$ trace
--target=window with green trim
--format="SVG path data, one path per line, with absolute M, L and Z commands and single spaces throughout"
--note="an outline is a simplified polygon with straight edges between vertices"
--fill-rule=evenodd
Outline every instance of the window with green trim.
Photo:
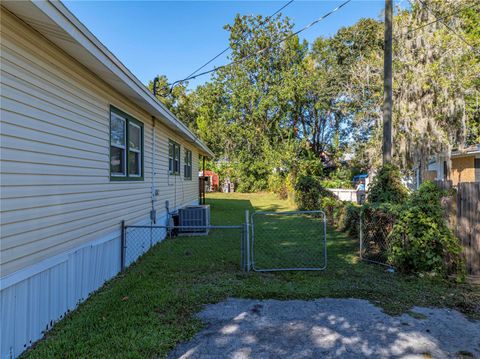
M 184 178 L 190 180 L 192 179 L 192 151 L 187 149 L 185 149 L 184 162 Z
M 172 175 L 180 175 L 180 146 L 179 144 L 175 142 L 170 140 L 169 143 L 169 174 Z
M 110 114 L 110 175 L 112 180 L 143 180 L 143 124 L 116 108 L 112 107 Z

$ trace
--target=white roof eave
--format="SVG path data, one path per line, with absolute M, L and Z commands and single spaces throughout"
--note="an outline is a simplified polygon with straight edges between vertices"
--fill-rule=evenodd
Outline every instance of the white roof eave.
M 213 152 L 201 141 L 157 99 L 153 95 L 140 81 L 59 1 L 42 0 L 38 1 L 19 2 L 15 1 L 2 1 L 2 5 L 21 19 L 41 33 L 67 53 L 72 56 L 120 93 L 127 97 L 133 102 L 199 149 L 201 154 L 213 157 Z

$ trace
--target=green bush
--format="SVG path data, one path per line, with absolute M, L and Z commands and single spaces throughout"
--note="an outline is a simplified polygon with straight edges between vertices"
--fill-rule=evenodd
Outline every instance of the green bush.
M 295 189 L 295 202 L 299 210 L 316 210 L 324 207 L 323 206 L 328 204 L 326 198 L 333 198 L 333 194 L 321 186 L 320 181 L 317 177 L 305 175 L 300 175 L 297 179 L 294 189 Z
M 360 216 L 361 211 L 362 207 L 354 203 L 348 202 L 344 207 L 344 214 L 343 218 L 339 218 L 338 222 L 339 224 L 339 228 L 344 231 L 348 231 L 349 234 L 355 238 L 358 238 L 359 234 Z
M 374 203 L 376 204 L 365 203 L 361 209 L 363 236 L 363 241 L 367 244 L 368 250 L 362 253 L 363 257 L 369 259 L 388 264 L 394 264 L 390 262 L 388 257 L 390 244 L 390 237 L 389 237 L 394 225 L 398 214 L 398 205 L 394 205 L 387 203 Z
M 337 179 L 325 179 L 321 181 L 321 185 L 325 188 L 352 188 L 352 182 L 347 180 Z
M 296 205 L 295 194 L 295 175 L 292 173 L 288 173 L 285 178 L 285 188 L 287 195 L 288 202 L 292 205 Z
M 288 191 L 286 182 L 286 178 L 279 173 L 277 172 L 270 175 L 270 176 L 268 180 L 268 187 L 269 191 L 275 193 L 279 198 L 283 200 L 288 198 Z
M 320 207 L 325 213 L 327 220 L 330 225 L 336 226 L 337 222 L 336 223 L 336 218 L 339 212 L 341 213 L 342 209 L 342 202 L 336 199 L 330 191 L 324 190 L 325 191 L 321 198 Z
M 306 158 L 299 159 L 298 163 L 296 165 L 296 172 L 300 176 L 310 176 L 316 178 L 322 178 L 324 175 L 324 165 L 321 159 L 315 156 L 310 155 Z
M 461 244 L 448 227 L 441 204 L 441 198 L 444 193 L 432 182 L 428 181 L 421 184 L 420 189 L 412 194 L 400 213 L 389 237 L 390 242 L 389 259 L 400 271 L 410 273 L 431 272 L 444 275 L 456 273 L 464 274 L 464 267 L 461 255 Z
M 333 223 L 336 228 L 340 230 L 346 230 L 345 222 L 346 220 L 347 211 L 348 203 L 350 202 L 336 201 L 336 205 L 333 210 Z
M 405 186 L 401 182 L 401 175 L 399 170 L 393 165 L 386 163 L 378 172 L 375 176 L 370 186 L 369 186 L 367 199 L 369 203 L 389 203 L 400 204 L 404 202 L 408 196 L 408 192 Z
M 236 192 L 258 192 L 268 190 L 268 177 L 271 173 L 271 169 L 263 161 L 255 161 L 252 159 L 251 161 L 239 162 L 231 164 L 230 178 L 236 185 Z

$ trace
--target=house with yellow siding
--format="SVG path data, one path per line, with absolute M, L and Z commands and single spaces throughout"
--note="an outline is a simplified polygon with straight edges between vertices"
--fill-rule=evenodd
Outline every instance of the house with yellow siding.
M 188 205 L 199 204 L 199 158 L 213 156 L 212 152 L 178 119 L 163 106 L 148 90 L 60 1 L 1 1 L 1 21 L 0 168 L 1 172 L 0 245 L 0 358 L 14 358 L 35 342 L 58 320 L 119 272 L 121 264 L 121 222 L 132 225 L 168 224 L 170 213 Z M 163 240 L 163 235 L 149 240 L 154 243 Z
M 437 156 L 429 162 L 427 172 L 423 180 L 442 180 L 451 181 L 453 186 L 456 186 L 460 183 L 467 182 L 480 182 L 480 144 L 476 144 L 478 145 L 470 146 L 462 150 L 453 150 L 450 157 L 450 167 L 446 156 L 442 155 Z M 417 184 L 422 182 L 417 172 Z

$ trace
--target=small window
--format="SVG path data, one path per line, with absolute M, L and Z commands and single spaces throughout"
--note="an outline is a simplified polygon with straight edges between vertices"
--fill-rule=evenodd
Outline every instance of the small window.
M 180 145 L 173 141 L 169 141 L 169 174 L 172 175 L 180 175 Z
M 190 180 L 192 179 L 192 151 L 185 149 L 184 164 L 184 178 Z
M 110 169 L 111 179 L 116 180 L 139 180 L 143 179 L 143 124 L 137 121 L 119 110 L 112 107 L 110 121 Z

